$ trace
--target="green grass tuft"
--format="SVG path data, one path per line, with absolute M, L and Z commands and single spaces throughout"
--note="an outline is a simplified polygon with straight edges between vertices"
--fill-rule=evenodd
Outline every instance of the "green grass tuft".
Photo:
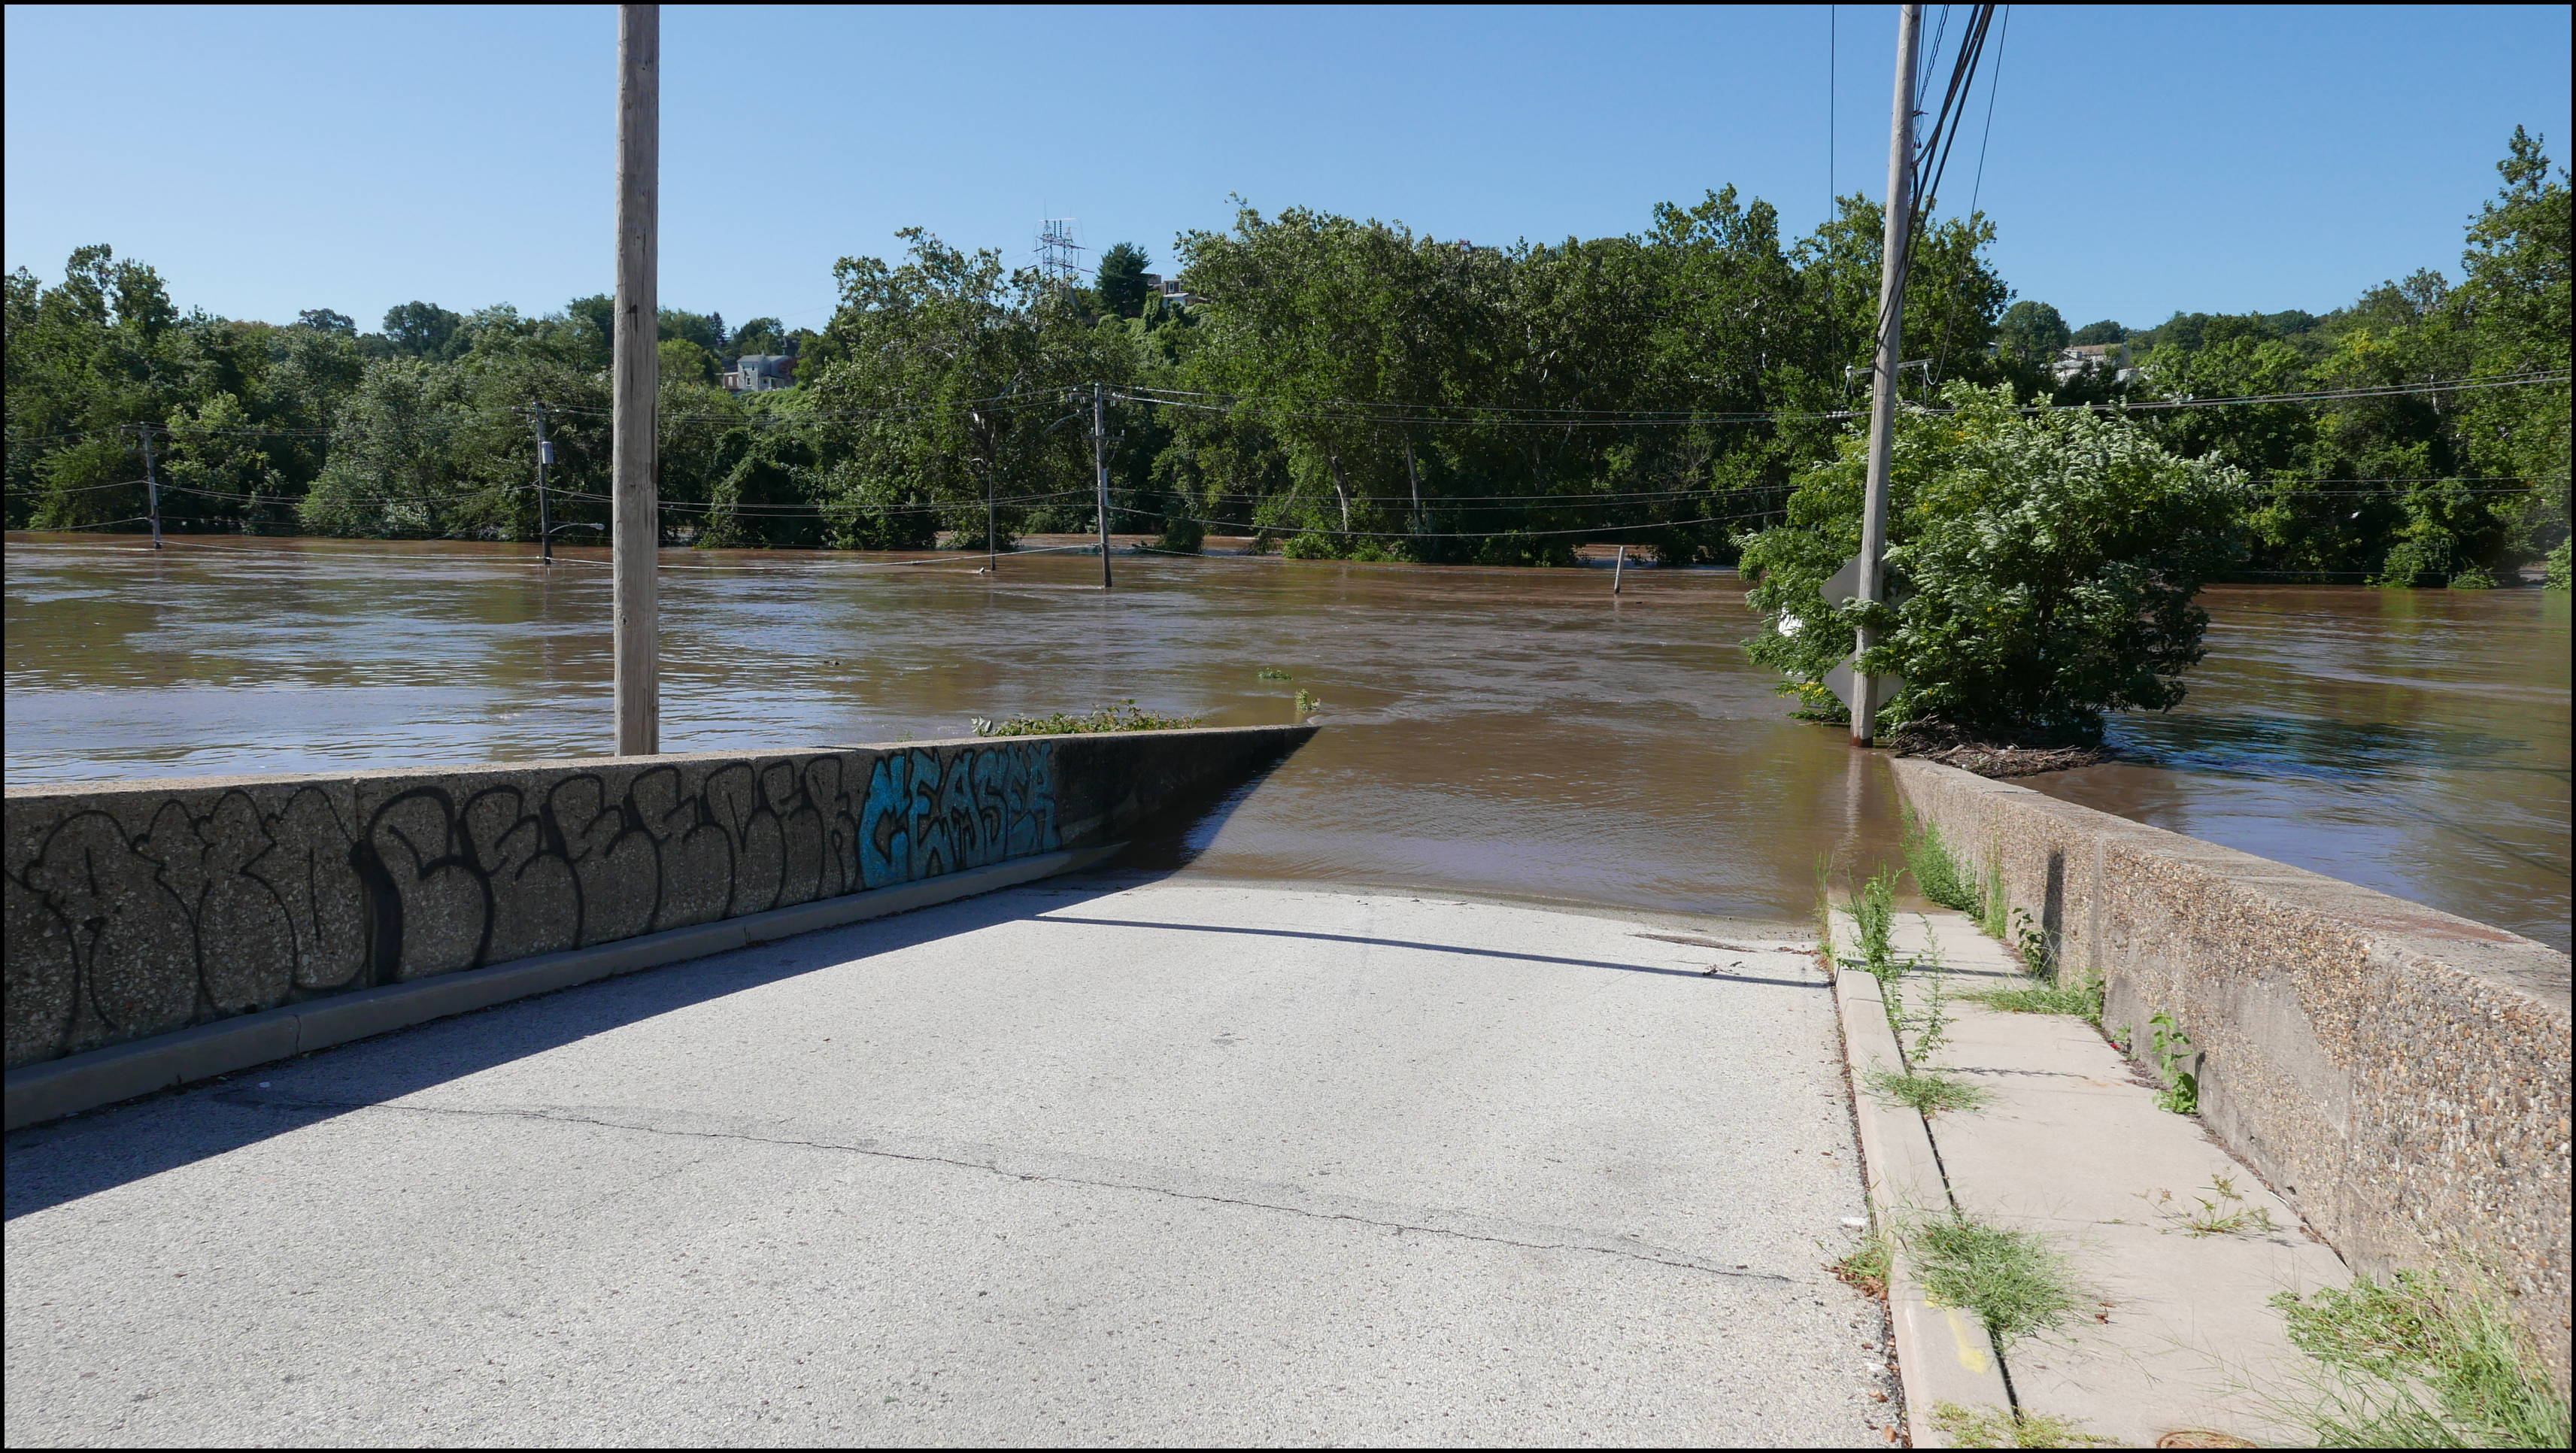
M 2319 1362 L 2321 1372 L 2296 1410 L 2324 1447 L 2473 1448 L 2568 1448 L 2571 1412 L 2535 1351 L 2518 1334 L 2498 1297 L 2440 1284 L 2416 1272 L 2401 1271 L 2388 1282 L 2359 1278 L 2349 1287 L 2275 1295 L 2270 1303 L 2285 1315 L 2290 1342 Z
M 1975 1448 L 2013 1448 L 2034 1449 L 2116 1445 L 2115 1440 L 2085 1433 L 2081 1420 L 2000 1407 L 1968 1408 L 1945 1401 L 1935 1403 L 1929 1419 L 1933 1427 L 1948 1437 L 1952 1446 Z
M 1987 1088 L 1933 1073 L 1901 1073 L 1880 1068 L 1866 1076 L 1865 1089 L 1884 1102 L 1910 1107 L 1928 1116 L 1948 1111 L 1968 1111 L 1982 1108 L 1993 1096 Z
M 1982 897 L 1972 868 L 1951 853 L 1936 827 L 1908 810 L 1904 812 L 1903 852 L 1920 893 L 1931 902 L 1975 916 L 1982 916 Z
M 1989 1225 L 1955 1214 L 1921 1220 L 1905 1229 L 1905 1246 L 1914 1271 L 1927 1292 L 1941 1303 L 1973 1311 L 2001 1343 L 2049 1329 L 2072 1318 L 2081 1305 L 2065 1262 L 2039 1235 Z
M 2038 984 L 2022 987 L 1975 992 L 1963 996 L 1997 1011 L 2009 1013 L 2066 1015 L 2083 1019 L 2099 1026 L 2103 1006 L 2103 988 L 2099 982 L 2083 982 L 2071 986 L 2060 984 Z
M 1038 735 L 1103 733 L 1175 729 L 1197 726 L 1202 718 L 1157 715 L 1140 710 L 1130 698 L 1084 715 L 1061 713 L 1019 716 L 1003 719 L 969 718 L 975 734 L 980 737 L 1008 737 Z
M 1872 1233 L 1859 1248 L 1828 1266 L 1828 1270 L 1839 1279 L 1870 1296 L 1884 1296 L 1892 1268 L 1893 1248 L 1885 1234 Z

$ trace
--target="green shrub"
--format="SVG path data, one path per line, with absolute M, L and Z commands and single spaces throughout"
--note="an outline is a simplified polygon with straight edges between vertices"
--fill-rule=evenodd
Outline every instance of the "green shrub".
M 1904 409 L 1892 448 L 1888 561 L 1892 606 L 1826 603 L 1821 586 L 1858 550 L 1867 442 L 1857 429 L 1842 440 L 1839 458 L 1802 476 L 1783 523 L 1744 539 L 1742 565 L 1768 629 L 1747 644 L 1755 660 L 1778 671 L 1812 717 L 1848 719 L 1821 682 L 1851 652 L 1854 630 L 1866 621 L 1885 633 L 1867 668 L 1902 675 L 1908 684 L 1882 711 L 1883 726 L 1935 722 L 1990 740 L 2098 740 L 2105 710 L 2170 708 L 2183 698 L 2182 672 L 2201 659 L 2206 614 L 2191 603 L 2203 580 L 2231 559 L 2233 523 L 2247 495 L 2241 470 L 2170 454 L 2127 419 L 2069 410 L 2023 415 L 2008 390 L 1953 383 L 1942 392 L 1950 412 Z

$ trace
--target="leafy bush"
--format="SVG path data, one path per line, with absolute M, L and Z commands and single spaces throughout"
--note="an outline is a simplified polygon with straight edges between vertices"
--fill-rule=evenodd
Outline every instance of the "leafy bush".
M 1909 407 L 1900 413 L 1890 478 L 1888 569 L 1892 605 L 1827 604 L 1821 586 L 1858 550 L 1867 440 L 1856 430 L 1842 440 L 1838 459 L 1806 474 L 1789 501 L 1786 521 L 1744 540 L 1743 566 L 1768 629 L 1749 644 L 1754 660 L 1780 671 L 1812 717 L 1848 719 L 1821 682 L 1850 653 L 1854 630 L 1866 621 L 1883 633 L 1865 668 L 1903 676 L 1908 684 L 1881 712 L 1884 727 L 1933 722 L 1992 739 L 2096 741 L 2107 709 L 2168 709 L 2183 699 L 2182 672 L 2201 658 L 2206 614 L 2191 603 L 2204 579 L 2229 559 L 2232 524 L 2246 495 L 2241 471 L 2210 461 L 2172 456 L 2127 419 L 2069 410 L 2023 415 L 2008 390 L 1950 384 L 1943 413 Z

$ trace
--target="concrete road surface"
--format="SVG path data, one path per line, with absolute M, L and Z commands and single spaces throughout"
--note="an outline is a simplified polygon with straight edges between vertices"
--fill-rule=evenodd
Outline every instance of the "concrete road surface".
M 1878 1308 L 1826 1275 L 1863 1204 L 1827 989 L 1781 929 L 1190 880 L 1046 883 L 526 1001 L 10 1137 L 7 1160 L 6 1437 L 9 1444 L 1877 1443 L 1894 1413 Z

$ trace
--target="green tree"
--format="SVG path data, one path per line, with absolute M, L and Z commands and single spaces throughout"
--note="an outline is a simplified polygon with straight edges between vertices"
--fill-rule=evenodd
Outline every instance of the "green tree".
M 744 355 L 795 355 L 798 343 L 778 318 L 764 316 L 748 320 L 735 331 L 724 356 L 729 365 Z
M 2004 313 L 1996 328 L 1996 343 L 2006 355 L 2025 362 L 2044 362 L 2053 358 L 2058 350 L 2068 345 L 2070 332 L 2058 310 L 2046 303 L 2024 300 L 2013 304 Z
M 658 340 L 682 339 L 714 356 L 722 355 L 727 350 L 729 339 L 721 313 L 702 314 L 664 307 L 658 314 Z
M 2077 345 L 2094 345 L 2120 343 L 2128 340 L 2128 330 L 2115 320 L 2101 320 L 2086 325 L 2074 332 L 2069 339 L 2070 343 Z
M 464 320 L 460 315 L 431 303 L 416 300 L 388 310 L 383 319 L 382 333 L 395 352 L 405 356 L 420 358 L 445 358 Z
M 1778 670 L 1810 715 L 1844 716 L 1822 681 L 1851 652 L 1855 628 L 1867 619 L 1886 634 L 1863 668 L 1903 676 L 1907 685 L 1884 709 L 1884 724 L 1936 723 L 1993 740 L 2096 740 L 2106 710 L 2170 708 L 2183 698 L 2182 673 L 2201 658 L 2206 615 L 2192 601 L 2203 581 L 2227 562 L 2244 476 L 2225 464 L 2175 457 L 2128 419 L 2076 411 L 2022 414 L 2009 387 L 1954 384 L 1944 390 L 1945 412 L 1905 409 L 1891 451 L 1888 557 L 1894 606 L 1824 601 L 1821 586 L 1858 549 L 1867 449 L 1863 430 L 1847 432 L 1834 459 L 1803 476 L 1785 522 L 1748 538 L 1742 562 L 1767 630 L 1748 644 L 1754 660 Z
M 2523 559 L 2563 551 L 2568 537 L 2571 397 L 2565 374 L 2570 368 L 2570 190 L 2568 169 L 2551 165 L 2542 141 L 2518 126 L 2497 169 L 2505 185 L 2469 227 L 2464 281 L 2451 300 L 2467 339 L 2468 368 L 2484 378 L 2553 371 L 2563 376 L 2553 383 L 2474 391 L 2459 399 L 2463 433 L 2472 465 L 2480 476 L 2521 480 L 2529 486 L 2511 526 L 2511 546 Z
M 663 378 L 712 386 L 719 382 L 720 366 L 714 355 L 698 343 L 680 336 L 662 339 L 658 346 L 659 367 Z
M 1096 274 L 1096 290 L 1104 308 L 1122 318 L 1136 318 L 1143 312 L 1148 290 L 1145 278 L 1150 259 L 1143 249 L 1130 242 L 1118 242 L 1103 252 Z

